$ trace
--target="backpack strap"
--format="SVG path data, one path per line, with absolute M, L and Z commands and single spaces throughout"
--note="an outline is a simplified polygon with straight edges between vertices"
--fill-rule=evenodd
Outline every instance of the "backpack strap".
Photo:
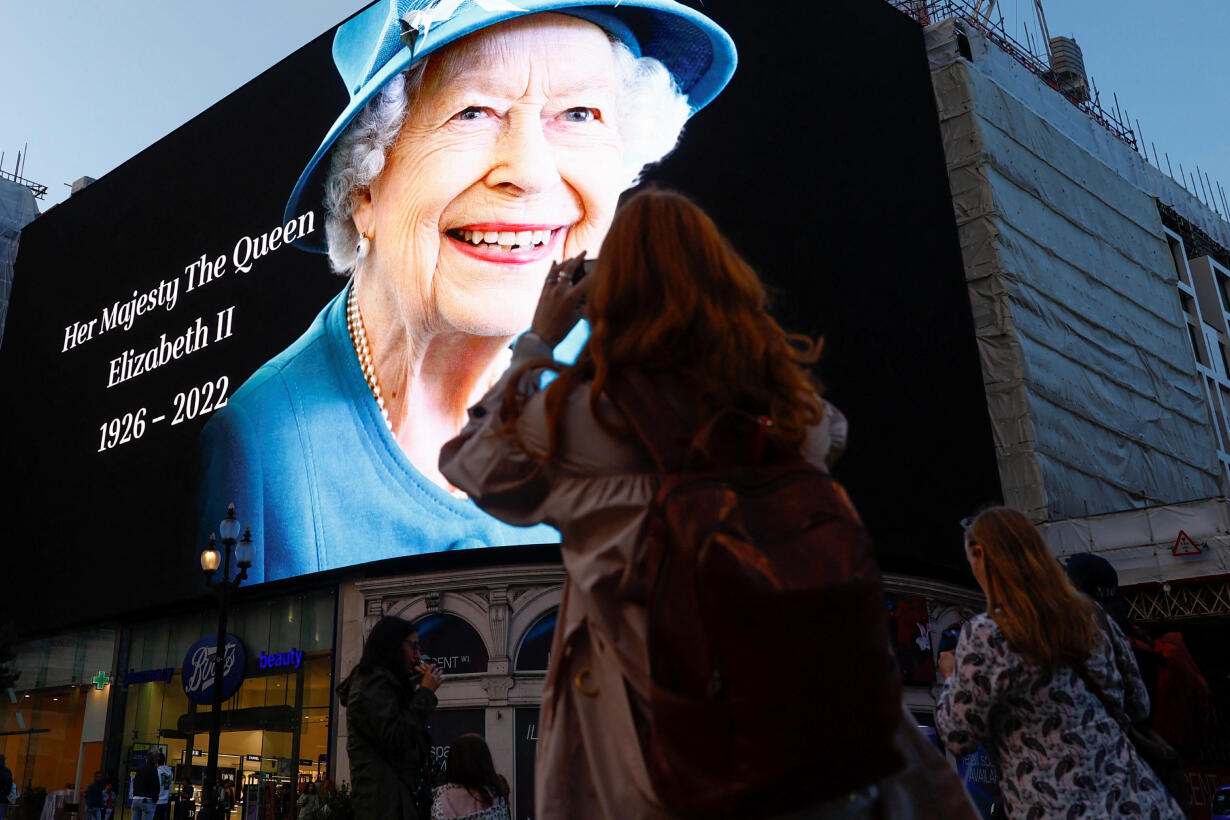
M 667 474 L 683 471 L 692 439 L 692 434 L 677 411 L 664 399 L 645 374 L 639 370 L 632 369 L 611 373 L 604 391 L 625 417 L 649 451 L 660 471 Z
M 1087 690 L 1101 702 L 1108 715 L 1126 729 L 1131 726 L 1132 722 L 1121 706 L 1110 699 L 1103 690 L 1091 676 L 1084 659 L 1071 667 L 1084 684 Z M 1106 641 L 1113 641 L 1112 632 L 1106 611 L 1099 605 L 1094 605 L 1093 610 L 1095 619 Z

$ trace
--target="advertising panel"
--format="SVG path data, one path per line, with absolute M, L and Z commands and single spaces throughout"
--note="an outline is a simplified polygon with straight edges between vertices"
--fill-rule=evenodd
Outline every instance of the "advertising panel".
M 786 327 L 828 339 L 821 375 L 852 424 L 851 446 L 839 470 L 889 561 L 940 576 L 962 566 L 959 539 L 934 536 L 999 490 L 920 31 L 885 3 L 785 4 L 771 15 L 748 15 L 737 1 L 674 5 L 654 0 L 568 7 L 564 2 L 404 1 L 368 6 L 25 229 L 0 362 L 4 462 L 20 481 L 5 502 L 21 548 L 8 571 L 35 582 L 5 602 L 18 622 L 48 624 L 154 606 L 201 592 L 196 558 L 232 502 L 256 549 L 249 584 L 284 579 L 381 559 L 493 546 L 555 543 L 553 528 L 505 526 L 458 497 L 435 467 L 440 445 L 457 432 L 468 406 L 504 371 L 510 341 L 527 327 L 551 260 L 597 250 L 620 196 L 639 179 L 681 189 L 706 207 L 770 285 Z M 71 605 L 48 607 L 33 592 L 47 582 Z M 936 452 L 968 453 L 961 469 L 937 465 Z

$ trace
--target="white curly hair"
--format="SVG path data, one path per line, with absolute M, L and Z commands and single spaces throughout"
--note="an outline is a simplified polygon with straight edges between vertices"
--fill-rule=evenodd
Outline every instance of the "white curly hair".
M 431 56 L 391 79 L 365 107 L 337 141 L 330 154 L 330 170 L 324 185 L 325 227 L 330 264 L 334 271 L 345 276 L 355 271 L 359 261 L 357 253 L 359 234 L 352 219 L 357 195 L 368 188 L 383 172 L 387 149 L 396 140 L 408 112 L 420 90 Z M 686 96 L 679 91 L 670 72 L 657 58 L 637 57 L 621 41 L 610 39 L 619 80 L 618 127 L 623 144 L 623 154 L 628 188 L 636 184 L 646 167 L 662 160 L 675 146 L 691 111 Z

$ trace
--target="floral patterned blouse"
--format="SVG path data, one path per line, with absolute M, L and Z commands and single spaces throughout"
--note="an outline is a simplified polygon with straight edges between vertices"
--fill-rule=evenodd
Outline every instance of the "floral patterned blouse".
M 434 788 L 430 820 L 510 820 L 509 807 L 504 797 L 495 797 L 487 808 L 475 797 L 474 793 L 460 785 L 450 783 Z
M 991 618 L 981 613 L 964 625 L 956 650 L 956 671 L 944 684 L 937 708 L 936 725 L 942 739 L 954 754 L 969 754 L 982 744 L 999 764 L 1003 774 L 1001 785 L 1009 816 L 1026 820 L 1125 817 L 1159 820 L 1184 817 L 1149 766 L 1138 755 L 1119 724 L 1070 667 L 1048 671 L 1030 663 L 1009 648 L 1003 633 Z M 1131 720 L 1141 720 L 1148 712 L 1148 696 L 1129 646 L 1120 628 L 1107 618 L 1109 629 L 1085 663 L 1089 675 L 1099 683 L 1108 699 L 1120 702 Z

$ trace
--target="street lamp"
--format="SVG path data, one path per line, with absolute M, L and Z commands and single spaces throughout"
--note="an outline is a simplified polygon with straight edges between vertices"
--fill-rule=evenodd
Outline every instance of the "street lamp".
M 222 550 L 217 549 L 214 533 L 210 535 L 209 545 L 201 554 L 200 561 L 207 585 L 219 599 L 219 612 L 216 653 L 214 657 L 213 698 L 210 725 L 207 765 L 202 787 L 204 792 L 200 820 L 220 820 L 217 789 L 218 761 L 221 726 L 222 693 L 225 662 L 228 609 L 231 595 L 238 589 L 252 563 L 253 551 L 249 528 L 244 528 L 242 541 L 238 537 L 242 525 L 235 517 L 235 507 L 231 502 L 226 516 L 220 523 Z M 232 553 L 239 571 L 232 580 L 230 577 Z M 222 570 L 221 580 L 215 581 L 214 576 L 220 566 Z

